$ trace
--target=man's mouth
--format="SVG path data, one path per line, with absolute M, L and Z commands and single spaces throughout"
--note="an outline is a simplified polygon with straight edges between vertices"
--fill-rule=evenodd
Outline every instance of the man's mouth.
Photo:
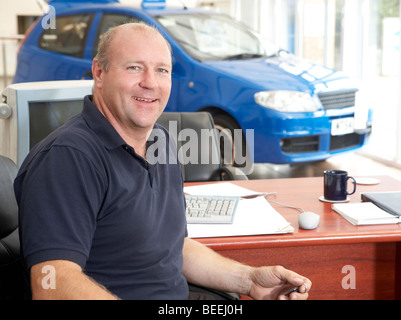
M 134 100 L 145 102 L 154 102 L 158 99 L 150 99 L 138 97 L 134 97 L 133 96 Z

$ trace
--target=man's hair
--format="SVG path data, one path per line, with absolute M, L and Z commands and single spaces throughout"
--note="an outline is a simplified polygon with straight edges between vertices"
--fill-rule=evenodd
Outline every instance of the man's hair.
M 121 27 L 131 27 L 133 32 L 141 31 L 145 31 L 150 33 L 153 32 L 160 35 L 164 39 L 169 50 L 172 55 L 172 51 L 171 46 L 165 38 L 158 29 L 150 25 L 144 23 L 140 23 L 134 22 L 136 23 L 128 23 L 116 26 L 110 29 L 101 35 L 98 47 L 98 51 L 95 59 L 97 59 L 99 63 L 103 70 L 107 72 L 110 64 L 108 55 L 111 42 L 118 29 Z

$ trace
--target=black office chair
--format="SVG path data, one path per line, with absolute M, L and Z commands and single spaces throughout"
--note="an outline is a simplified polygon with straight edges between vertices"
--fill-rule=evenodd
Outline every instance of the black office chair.
M 221 159 L 220 144 L 212 116 L 207 112 L 164 112 L 160 117 L 157 122 L 170 131 L 176 141 L 178 150 L 190 151 L 197 150 L 197 155 L 196 163 L 181 164 L 184 180 L 186 182 L 233 180 L 248 180 L 247 176 L 238 168 L 223 165 Z M 187 145 L 194 137 L 188 134 L 187 140 L 183 141 L 185 135 L 183 129 L 192 129 L 198 140 L 193 146 L 197 145 L 197 149 L 195 147 L 191 148 Z M 192 159 L 191 155 L 184 154 L 183 157 L 187 160 Z M 209 159 L 204 159 L 207 154 Z M 182 131 L 183 137 L 179 136 Z M 174 123 L 170 124 L 171 120 Z
M 17 173 L 17 167 L 12 160 L 0 155 L 0 300 L 10 300 L 23 299 L 24 295 L 24 284 L 22 266 L 20 255 L 20 247 L 18 231 L 18 207 L 15 199 L 13 187 L 13 182 Z

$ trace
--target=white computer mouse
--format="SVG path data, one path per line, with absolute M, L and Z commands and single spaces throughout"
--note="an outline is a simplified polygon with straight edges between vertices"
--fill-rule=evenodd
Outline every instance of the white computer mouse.
M 320 219 L 320 217 L 318 214 L 311 212 L 304 212 L 298 215 L 298 223 L 300 228 L 310 230 L 310 229 L 314 229 L 318 227 Z

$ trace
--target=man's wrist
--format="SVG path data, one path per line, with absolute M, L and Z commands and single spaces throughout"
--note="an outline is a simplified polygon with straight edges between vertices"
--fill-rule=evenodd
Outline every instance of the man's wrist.
M 253 282 L 253 275 L 255 268 L 248 266 L 242 265 L 238 267 L 238 271 L 241 276 L 239 283 L 238 293 L 246 295 L 249 297 Z

